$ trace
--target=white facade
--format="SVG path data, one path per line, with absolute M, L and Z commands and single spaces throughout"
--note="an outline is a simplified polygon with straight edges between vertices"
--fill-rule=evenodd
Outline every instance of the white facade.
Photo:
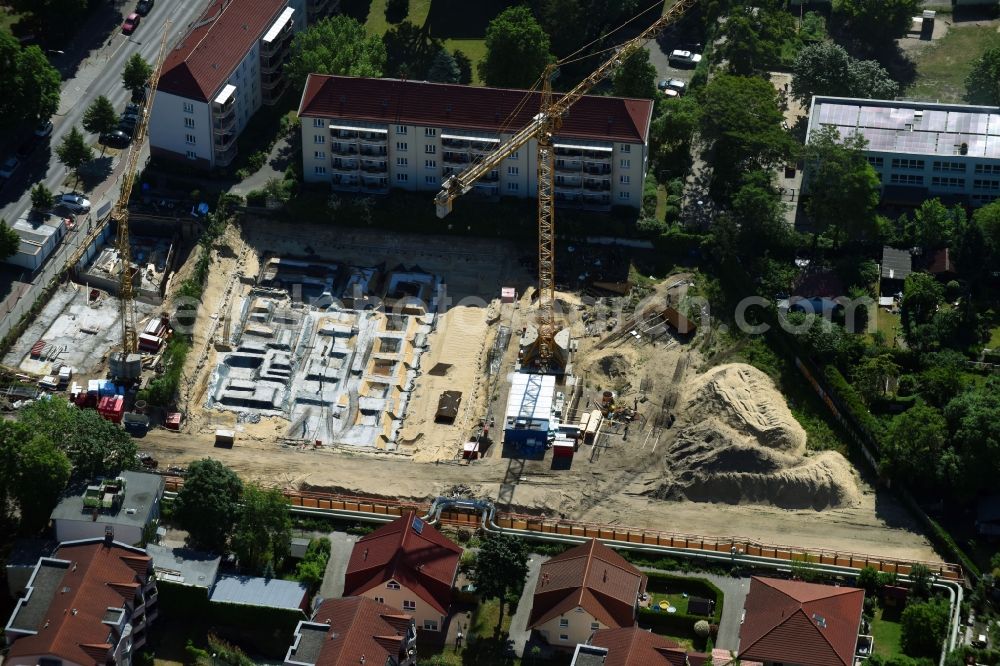
M 442 631 L 445 625 L 446 616 L 442 615 L 440 611 L 411 590 L 395 581 L 391 580 L 384 584 L 382 584 L 357 594 L 363 596 L 402 610 L 408 615 L 412 616 L 416 627 L 424 631 Z
M 595 619 L 592 615 L 579 606 L 573 610 L 553 618 L 546 622 L 538 625 L 534 629 L 551 645 L 565 647 L 571 647 L 577 644 L 588 642 L 596 631 L 609 628 Z
M 211 167 L 213 163 L 212 148 L 212 122 L 209 104 L 160 91 L 156 95 L 153 109 L 150 115 L 149 132 L 151 147 L 177 155 L 196 162 L 200 162 L 203 167 Z
M 65 225 L 61 217 L 46 215 L 43 220 L 31 221 L 25 219 L 19 220 L 10 226 L 18 235 L 20 240 L 17 252 L 6 259 L 7 263 L 13 264 L 33 271 L 38 269 L 55 249 L 66 233 Z

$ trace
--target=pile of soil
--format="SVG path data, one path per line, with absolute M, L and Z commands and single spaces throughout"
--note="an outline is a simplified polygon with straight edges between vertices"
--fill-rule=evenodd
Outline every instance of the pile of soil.
M 596 365 L 601 373 L 610 378 L 614 378 L 626 376 L 632 374 L 632 370 L 631 363 L 621 353 L 613 353 L 599 359 Z

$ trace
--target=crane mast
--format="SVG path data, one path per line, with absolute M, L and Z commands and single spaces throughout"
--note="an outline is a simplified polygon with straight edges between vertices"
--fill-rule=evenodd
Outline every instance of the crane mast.
M 622 45 L 605 61 L 568 92 L 554 97 L 550 84 L 559 63 L 547 66 L 542 78 L 540 111 L 529 123 L 503 142 L 492 152 L 462 171 L 447 177 L 435 199 L 438 217 L 444 217 L 451 211 L 456 198 L 470 191 L 477 180 L 499 166 L 505 159 L 534 139 L 537 147 L 538 209 L 538 336 L 532 348 L 526 351 L 526 359 L 545 371 L 555 364 L 564 364 L 563 359 L 557 358 L 555 336 L 558 331 L 554 313 L 555 267 L 554 163 L 553 137 L 560 128 L 563 118 L 572 105 L 610 75 L 628 58 L 642 48 L 668 25 L 677 20 L 700 0 L 677 0 L 665 13 L 637 36 Z
M 132 143 L 128 151 L 120 194 L 112 209 L 111 218 L 117 226 L 116 247 L 122 267 L 119 286 L 119 307 L 121 320 L 122 346 L 118 363 L 112 363 L 112 374 L 121 379 L 137 379 L 140 368 L 138 363 L 131 363 L 129 357 L 135 355 L 138 349 L 138 337 L 135 308 L 132 263 L 130 244 L 128 204 L 134 182 L 138 162 L 146 136 L 151 109 L 165 55 L 168 31 L 172 22 L 171 18 L 164 26 L 157 58 L 148 83 L 148 93 L 133 135 Z

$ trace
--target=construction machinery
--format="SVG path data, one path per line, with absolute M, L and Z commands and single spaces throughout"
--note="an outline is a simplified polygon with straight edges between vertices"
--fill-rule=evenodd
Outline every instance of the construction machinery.
M 168 20 L 164 26 L 157 58 L 148 82 L 146 98 L 134 130 L 131 145 L 128 151 L 120 194 L 112 209 L 110 220 L 117 225 L 116 248 L 121 268 L 119 288 L 119 301 L 122 335 L 121 339 L 122 345 L 121 350 L 110 354 L 110 371 L 114 379 L 129 382 L 137 380 L 141 373 L 141 356 L 138 349 L 138 336 L 134 298 L 134 279 L 137 271 L 133 270 L 130 243 L 128 205 L 137 170 L 138 161 L 146 138 L 151 110 L 166 52 L 167 37 L 173 20 Z
M 451 210 L 455 199 L 471 190 L 476 181 L 501 165 L 503 161 L 533 140 L 537 145 L 538 215 L 538 297 L 537 336 L 527 341 L 522 359 L 522 367 L 538 372 L 561 374 L 567 362 L 564 348 L 555 341 L 559 329 L 554 316 L 555 284 L 554 154 L 553 139 L 570 107 L 611 74 L 629 57 L 641 49 L 667 26 L 682 17 L 699 0 L 677 0 L 660 18 L 634 38 L 614 48 L 611 56 L 570 91 L 557 96 L 552 93 L 551 82 L 559 65 L 568 62 L 569 58 L 547 66 L 541 78 L 541 110 L 529 124 L 517 131 L 494 150 L 462 171 L 447 177 L 435 199 L 438 217 L 445 217 Z

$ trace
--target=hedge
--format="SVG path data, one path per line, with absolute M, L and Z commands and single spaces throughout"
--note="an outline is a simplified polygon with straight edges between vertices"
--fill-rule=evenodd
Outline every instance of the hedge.
M 855 389 L 843 376 L 835 366 L 828 365 L 823 368 L 825 377 L 833 394 L 839 399 L 842 408 L 848 412 L 846 416 L 852 419 L 868 436 L 871 441 L 879 448 L 882 429 L 879 423 L 868 409 Z M 881 453 L 877 449 L 874 453 Z
M 692 623 L 699 619 L 709 619 L 711 623 L 720 624 L 724 602 L 724 593 L 716 586 L 706 579 L 684 577 L 656 571 L 647 571 L 647 591 L 659 592 L 669 586 L 670 593 L 686 593 L 690 596 L 696 596 L 715 600 L 714 613 L 711 618 L 691 615 L 680 615 L 680 617 L 690 618 Z M 651 616 L 672 615 L 677 618 L 678 614 L 666 614 L 646 609 L 641 609 L 648 611 Z
M 639 610 L 638 622 L 641 626 L 651 628 L 655 633 L 673 636 L 694 636 L 693 630 L 695 622 L 707 619 L 704 617 L 677 613 L 655 612 L 649 609 L 644 608 Z

